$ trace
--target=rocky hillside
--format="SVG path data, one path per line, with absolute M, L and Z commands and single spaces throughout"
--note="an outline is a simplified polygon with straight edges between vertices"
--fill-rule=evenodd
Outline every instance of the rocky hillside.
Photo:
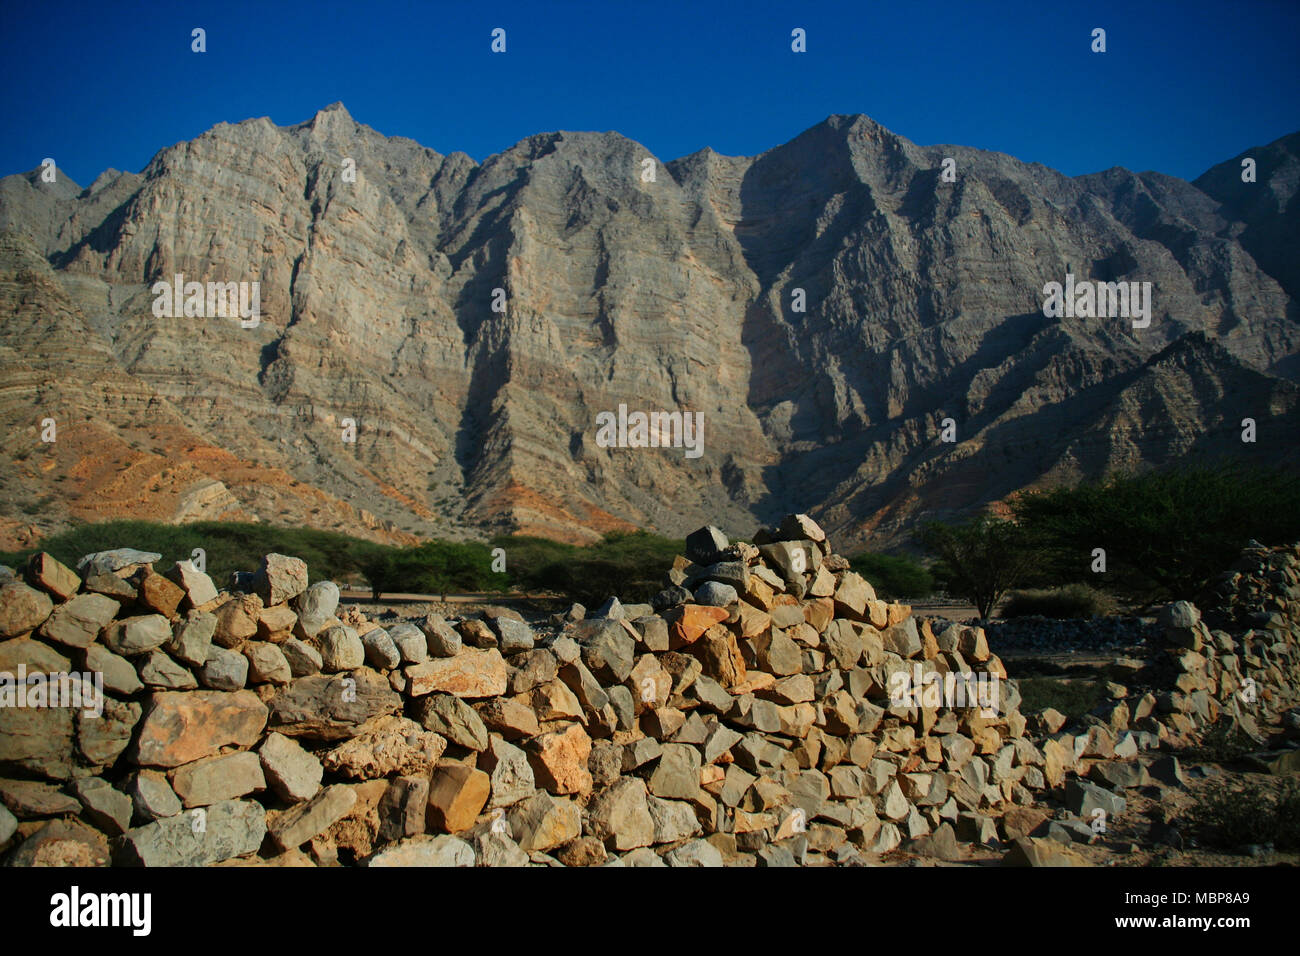
M 480 163 L 374 132 L 334 104 L 299 126 L 277 127 L 264 118 L 219 127 L 161 151 L 139 175 L 108 170 L 88 188 L 31 173 L 0 179 L 0 425 L 4 425 L 0 546 L 23 547 L 72 520 L 126 515 L 168 520 L 237 517 L 348 530 L 378 537 L 512 530 L 578 540 L 633 525 L 679 536 L 711 518 L 745 533 L 789 510 L 810 511 L 849 549 L 897 541 L 918 517 L 957 514 L 1033 485 L 1218 453 L 1278 459 L 1297 429 L 1295 214 L 1297 135 L 1255 150 L 1259 182 L 1242 184 L 1234 157 L 1193 182 L 1119 169 L 1073 178 L 1003 155 L 953 146 L 919 147 L 862 116 L 832 116 L 788 143 L 744 159 L 704 151 L 668 162 L 618 133 L 542 133 Z M 1135 330 L 1127 319 L 1044 318 L 1042 286 L 1070 272 L 1080 278 L 1152 282 L 1151 326 Z M 248 330 L 231 318 L 156 318 L 151 284 L 181 273 L 188 281 L 260 282 L 261 324 Z M 624 404 L 630 411 L 696 411 L 705 421 L 701 457 L 673 448 L 601 447 L 596 416 Z M 1239 442 L 1241 418 L 1257 420 L 1258 444 Z M 956 422 L 957 443 L 939 441 L 942 419 Z M 40 441 L 45 417 L 59 426 L 55 444 Z M 356 443 L 341 440 L 345 418 L 357 422 Z M 943 181 L 943 159 L 955 160 L 955 182 Z

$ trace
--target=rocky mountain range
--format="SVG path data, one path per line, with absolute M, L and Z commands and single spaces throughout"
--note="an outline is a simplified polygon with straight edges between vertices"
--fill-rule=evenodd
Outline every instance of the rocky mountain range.
M 811 513 L 847 552 L 902 544 L 919 519 L 962 515 L 1033 487 L 1190 458 L 1232 456 L 1295 462 L 1300 372 L 1299 132 L 1225 160 L 1194 181 L 1118 168 L 1074 178 L 997 153 L 954 146 L 917 146 L 863 116 L 834 116 L 757 157 L 726 157 L 708 149 L 668 162 L 616 132 L 537 134 L 481 162 L 368 129 L 335 103 L 296 127 L 254 118 L 161 150 L 140 174 L 106 171 L 87 188 L 37 170 L 0 179 L 0 547 L 24 547 L 75 520 L 225 518 L 339 529 L 391 541 L 512 531 L 580 541 L 638 526 L 678 536 L 711 520 L 741 536 L 787 512 Z M 1044 317 L 1044 285 L 1067 277 L 1098 282 L 1151 282 L 1152 319 Z M 704 419 L 702 455 L 671 448 L 612 447 L 596 439 L 598 414 L 693 411 Z M 154 285 L 179 276 L 198 282 L 260 283 L 260 320 L 156 314 Z M 1257 442 L 1241 442 L 1242 419 L 1256 420 Z M 1242 182 L 1242 158 L 1256 160 L 1256 182 Z

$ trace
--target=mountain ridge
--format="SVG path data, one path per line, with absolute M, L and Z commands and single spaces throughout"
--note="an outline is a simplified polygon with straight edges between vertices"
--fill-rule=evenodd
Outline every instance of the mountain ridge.
M 1259 183 L 1232 183 L 1230 158 L 1192 182 L 1117 168 L 1073 178 L 1001 153 L 911 143 L 862 115 L 835 115 L 756 157 L 728 157 L 707 148 L 665 163 L 617 132 L 541 132 L 479 162 L 371 130 L 334 103 L 303 123 L 277 128 L 266 117 L 223 125 L 159 151 L 139 174 L 105 171 L 86 190 L 64 179 L 51 191 L 33 173 L 0 178 L 2 351 L 0 415 L 13 461 L 0 540 L 33 539 L 100 512 L 158 509 L 75 479 L 77 462 L 91 454 L 126 463 L 130 445 L 103 436 L 139 430 L 139 414 L 105 404 L 100 437 L 47 473 L 34 468 L 42 409 L 79 408 L 80 371 L 29 368 L 15 320 L 28 314 L 28 340 L 76 319 L 81 347 L 138 383 L 193 441 L 276 473 L 192 462 L 176 497 L 230 513 L 392 537 L 519 531 L 579 540 L 634 526 L 678 534 L 713 519 L 744 535 L 775 515 L 804 510 L 853 546 L 902 544 L 918 519 L 962 514 L 1038 484 L 1163 463 L 1188 452 L 1269 455 L 1230 444 L 1223 423 L 1256 410 L 1262 443 L 1294 429 L 1299 346 L 1292 260 L 1269 251 L 1293 241 L 1297 133 L 1258 149 Z M 1142 333 L 1120 319 L 1045 319 L 1042 284 L 1062 280 L 1067 269 L 1100 281 L 1153 281 L 1157 315 Z M 705 456 L 689 463 L 677 451 L 599 448 L 594 417 L 623 402 L 636 410 L 698 410 L 706 417 Z M 199 281 L 259 281 L 263 320 L 251 331 L 226 320 L 155 319 L 149 285 L 178 273 Z M 1139 395 L 1128 378 L 1173 342 L 1200 332 L 1218 344 L 1186 370 L 1151 370 Z M 1142 422 L 1140 401 L 1153 402 L 1170 420 Z M 344 417 L 358 422 L 355 446 L 338 440 Z M 943 418 L 957 423 L 956 444 L 938 441 Z M 1094 414 L 1111 423 L 1113 442 L 1088 427 Z M 1228 379 L 1247 392 L 1210 402 Z M 956 182 L 942 181 L 943 158 L 956 159 Z M 505 290 L 506 314 L 492 311 L 494 289 Z M 166 469 L 135 463 L 150 484 Z M 803 289 L 808 311 L 793 311 L 794 290 Z M 356 183 L 342 178 L 344 159 L 355 161 Z M 1177 400 L 1194 401 L 1192 416 L 1174 413 Z M 656 181 L 641 181 L 646 158 Z

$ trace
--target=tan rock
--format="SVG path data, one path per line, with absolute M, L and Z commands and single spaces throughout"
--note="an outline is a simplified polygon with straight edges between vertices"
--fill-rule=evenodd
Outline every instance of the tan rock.
M 207 806 L 223 800 L 234 799 L 266 788 L 266 783 L 258 754 L 245 751 L 204 758 L 176 769 L 169 775 L 172 788 L 185 807 Z
M 21 636 L 41 626 L 53 611 L 53 602 L 46 594 L 18 581 L 12 581 L 0 587 L 0 640 Z
M 77 595 L 57 607 L 41 627 L 41 634 L 46 638 L 69 647 L 86 649 L 95 641 L 102 629 L 112 622 L 120 607 L 118 602 L 106 596 L 94 593 L 86 593 Z
M 322 761 L 325 769 L 352 779 L 367 780 L 392 775 L 428 774 L 446 749 L 446 740 L 440 736 L 425 730 L 412 719 L 388 714 L 377 719 L 366 730 L 327 753 Z
M 828 597 L 819 597 L 804 602 L 803 607 L 804 616 L 807 623 L 820 633 L 825 631 L 833 617 L 833 600 Z
M 649 809 L 645 782 L 638 777 L 623 777 L 593 797 L 588 807 L 588 825 L 591 833 L 611 849 L 621 852 L 653 844 L 655 837 L 655 824 Z
M 491 790 L 491 779 L 487 773 L 461 763 L 449 762 L 440 765 L 434 770 L 429 791 L 427 814 L 427 828 L 431 831 L 458 833 L 471 827 L 487 803 Z
M 297 619 L 296 613 L 286 604 L 282 604 L 264 608 L 259 613 L 257 619 L 257 635 L 258 639 L 272 643 L 279 644 L 291 639 Z
M 529 696 L 532 708 L 539 721 L 563 720 L 567 719 L 580 720 L 583 715 L 583 709 L 578 699 L 565 683 L 557 679 L 534 688 Z
M 672 677 L 654 654 L 643 654 L 636 662 L 626 682 L 627 686 L 631 690 L 634 703 L 634 712 L 639 714 L 645 709 L 666 706 L 672 693 L 673 685 Z
M 533 737 L 541 733 L 536 714 L 528 704 L 513 698 L 496 698 L 478 703 L 474 708 L 485 725 L 491 730 L 500 734 L 507 740 L 517 740 L 527 737 Z
M 885 602 L 878 600 L 868 600 L 866 612 L 869 623 L 875 628 L 882 631 L 890 626 L 888 606 Z
M 507 692 L 508 672 L 505 660 L 497 649 L 481 650 L 465 647 L 453 657 L 439 658 L 407 667 L 404 672 L 408 680 L 408 695 L 419 696 L 435 692 L 449 693 L 462 698 L 480 698 L 498 696 Z
M 759 609 L 766 611 L 774 606 L 776 594 L 772 587 L 761 578 L 752 573 L 748 578 L 743 596 L 746 602 Z
M 336 784 L 323 789 L 309 801 L 277 814 L 268 814 L 268 829 L 273 839 L 281 849 L 288 850 L 300 846 L 327 830 L 350 811 L 357 802 L 357 797 L 352 788 L 346 785 Z
M 561 732 L 544 733 L 530 741 L 527 751 L 537 784 L 553 794 L 586 794 L 593 788 L 593 781 L 587 765 L 591 750 L 591 739 L 581 725 L 576 724 Z
M 31 586 L 47 592 L 61 601 L 65 601 L 77 593 L 81 586 L 81 579 L 76 573 L 46 552 L 37 552 L 29 561 L 26 568 L 26 579 Z
M 178 561 L 165 575 L 185 593 L 188 608 L 199 608 L 209 603 L 218 597 L 218 592 L 210 576 L 196 567 L 192 560 Z
M 741 602 L 737 607 L 739 631 L 741 636 L 747 638 L 755 637 L 767 631 L 771 625 L 771 616 L 764 611 L 760 610 L 745 602 Z
M 283 653 L 277 645 L 271 643 L 249 641 L 242 650 L 249 661 L 248 679 L 252 684 L 269 683 L 279 685 L 288 684 L 292 678 L 291 668 Z
M 233 596 L 215 610 L 217 625 L 213 638 L 214 642 L 225 648 L 235 648 L 244 641 L 256 635 L 258 617 L 263 609 L 262 601 L 256 594 Z
M 516 804 L 509 810 L 507 818 L 510 833 L 521 848 L 528 852 L 546 852 L 581 836 L 581 810 L 578 804 L 567 798 L 557 798 L 546 792 L 538 792 L 531 797 Z

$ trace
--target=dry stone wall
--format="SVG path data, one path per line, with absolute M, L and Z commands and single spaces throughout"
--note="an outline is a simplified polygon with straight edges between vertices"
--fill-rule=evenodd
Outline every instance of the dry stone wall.
M 160 555 L 124 549 L 85 556 L 74 571 L 43 553 L 0 587 L 0 733 L 0 846 L 8 864 L 473 866 L 578 865 L 671 866 L 858 864 L 898 849 L 949 859 L 961 857 L 960 843 L 1012 846 L 1009 862 L 1039 862 L 1046 853 L 1017 811 L 1050 800 L 1067 807 L 1057 839 L 1090 839 L 1089 816 L 1123 811 L 1123 790 L 1146 775 L 1106 770 L 1145 750 L 1173 747 L 1231 708 L 1247 677 L 1255 681 L 1263 706 L 1240 719 L 1272 722 L 1293 719 L 1300 564 L 1295 548 L 1251 551 L 1217 587 L 1222 607 L 1203 619 L 1192 605 L 1172 605 L 1161 619 L 1170 647 L 1148 662 L 1117 662 L 1133 686 L 1111 682 L 1114 699 L 1076 726 L 1051 711 L 1024 717 L 1017 689 L 980 628 L 917 619 L 907 606 L 882 602 L 808 517 L 797 514 L 749 543 L 733 543 L 711 526 L 692 534 L 651 605 L 626 606 L 613 599 L 589 617 L 579 605 L 542 623 L 498 607 L 457 621 L 436 616 L 382 624 L 340 604 L 333 582 L 308 583 L 308 567 L 297 558 L 270 553 L 256 573 L 237 575 L 225 592 L 187 561 L 157 572 Z

